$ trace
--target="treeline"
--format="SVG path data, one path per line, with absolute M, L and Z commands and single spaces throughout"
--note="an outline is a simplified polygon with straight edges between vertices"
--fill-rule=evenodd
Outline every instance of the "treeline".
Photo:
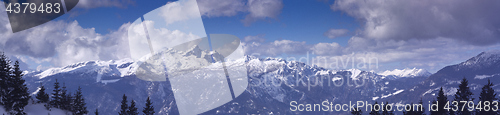
M 22 77 L 23 76 L 22 72 L 19 67 L 19 62 L 17 61 L 14 62 L 14 65 L 11 65 L 11 61 L 6 57 L 3 52 L 0 55 L 0 105 L 4 106 L 5 111 L 12 115 L 25 115 L 24 108 L 29 103 L 30 95 L 26 86 L 25 81 Z
M 86 106 L 85 100 L 82 93 L 82 89 L 80 86 L 73 94 L 68 91 L 64 83 L 61 85 L 56 79 L 53 85 L 53 91 L 49 94 L 46 90 L 45 86 L 41 83 L 38 92 L 34 96 L 34 98 L 31 97 L 27 87 L 23 78 L 23 71 L 19 67 L 19 62 L 15 61 L 13 65 L 10 64 L 12 63 L 4 53 L 0 51 L 0 105 L 4 107 L 5 111 L 10 115 L 26 115 L 24 108 L 28 105 L 30 101 L 37 104 L 43 104 L 45 108 L 50 111 L 53 108 L 64 110 L 70 113 L 66 114 L 79 115 L 87 115 L 89 112 Z M 121 115 L 138 115 L 139 113 L 134 100 L 132 99 L 129 107 L 127 103 L 127 98 L 124 93 L 120 112 L 118 113 Z M 154 108 L 151 101 L 149 96 L 146 101 L 145 106 L 142 111 L 145 115 L 154 115 Z M 100 115 L 97 108 L 94 113 L 96 115 Z
M 429 115 L 475 115 L 473 114 L 480 115 L 500 115 L 499 111 L 495 111 L 492 109 L 498 109 L 498 107 L 495 107 L 493 103 L 498 101 L 497 95 L 492 87 L 494 86 L 488 78 L 487 84 L 483 86 L 479 95 L 478 99 L 475 103 L 475 98 L 473 98 L 473 93 L 472 93 L 467 79 L 463 78 L 454 96 L 454 100 L 448 100 L 446 95 L 444 95 L 443 87 L 441 87 L 437 97 L 432 103 L 434 104 L 438 103 L 437 108 L 432 108 L 438 111 L 431 111 Z
M 40 86 L 40 89 L 36 95 L 36 102 L 31 97 L 27 87 L 23 78 L 23 73 L 19 66 L 19 62 L 15 60 L 14 65 L 11 65 L 11 62 L 6 55 L 2 52 L 0 55 L 0 105 L 3 106 L 6 112 L 11 115 L 27 115 L 24 111 L 24 107 L 28 105 L 30 100 L 35 103 L 43 103 L 47 110 L 50 110 L 50 108 L 58 108 L 64 110 L 70 111 L 74 115 L 83 115 L 89 113 L 86 109 L 86 104 L 83 97 L 82 93 L 82 89 L 79 87 L 73 95 L 67 91 L 65 86 L 63 85 L 62 90 L 57 79 L 54 85 L 54 89 L 51 97 L 46 93 L 44 85 Z
M 117 114 L 122 115 L 139 115 L 138 108 L 137 108 L 134 100 L 132 99 L 131 98 L 130 107 L 128 104 L 127 96 L 124 94 L 122 98 L 122 99 L 120 107 L 121 108 L 119 113 Z M 154 108 L 150 99 L 150 97 L 148 97 L 146 101 L 145 106 L 142 111 L 143 114 L 146 115 L 154 115 Z M 96 115 L 98 113 L 96 109 Z
M 473 93 L 472 93 L 467 79 L 463 78 L 460 83 L 458 88 L 454 95 L 454 100 L 448 100 L 446 95 L 445 95 L 442 86 L 440 89 L 436 99 L 432 101 L 432 104 L 437 104 L 437 106 L 431 106 L 429 114 L 432 115 L 500 115 L 500 111 L 498 107 L 498 100 L 497 95 L 492 87 L 495 85 L 488 79 L 487 84 L 483 86 L 477 102 L 475 102 L 475 98 L 473 98 Z M 419 108 L 405 108 L 403 112 L 404 115 L 425 115 L 426 110 L 423 104 L 422 99 L 420 99 L 419 104 Z M 390 111 L 383 110 L 387 107 L 382 107 L 379 112 L 372 109 L 368 115 L 394 115 L 394 110 Z M 363 111 L 354 109 L 350 114 L 357 115 L 362 115 Z M 409 105 L 413 105 L 413 103 Z M 374 103 L 377 104 L 377 102 Z M 385 103 L 388 104 L 388 102 Z
M 49 96 L 45 90 L 46 90 L 44 86 L 42 85 L 41 84 L 40 89 L 37 93 L 35 97 L 36 97 L 36 103 L 39 103 L 44 104 L 47 110 L 51 110 L 51 108 L 57 108 L 63 110 L 69 111 L 70 112 L 74 115 L 83 115 L 88 113 L 88 111 L 86 105 L 85 100 L 83 97 L 82 91 L 81 87 L 78 87 L 74 94 L 72 94 L 66 90 L 66 87 L 63 82 L 63 84 L 62 88 L 56 78 L 54 85 L 53 93 L 52 91 L 50 98 Z

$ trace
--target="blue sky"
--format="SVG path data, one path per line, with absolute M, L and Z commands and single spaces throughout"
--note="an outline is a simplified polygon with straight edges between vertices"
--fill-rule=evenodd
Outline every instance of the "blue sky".
M 380 72 L 387 70 L 411 68 L 420 68 L 435 72 L 444 66 L 461 62 L 484 51 L 499 49 L 500 38 L 500 17 L 494 12 L 499 10 L 497 0 L 490 3 L 469 1 L 434 1 L 430 0 L 414 1 L 380 0 L 382 1 L 320 0 L 307 1 L 303 0 L 198 0 L 197 5 L 201 14 L 206 34 L 228 34 L 235 35 L 242 40 L 247 55 L 257 54 L 261 57 L 279 57 L 287 59 L 311 56 L 308 59 L 311 64 L 333 69 L 345 69 L 356 68 L 364 70 Z M 81 0 L 76 8 L 55 20 L 37 27 L 17 33 L 2 32 L 1 44 L 7 54 L 24 62 L 32 70 L 41 70 L 52 67 L 59 67 L 82 61 L 93 60 L 114 60 L 130 57 L 127 46 L 123 41 L 126 37 L 127 27 L 139 17 L 155 9 L 166 5 L 173 8 L 190 6 L 176 6 L 170 3 L 175 1 L 93 0 Z M 353 59 L 350 63 L 358 64 L 365 59 L 377 59 L 377 66 L 338 66 L 344 61 Z M 5 14 L 0 14 L 1 30 L 8 30 L 8 20 Z M 326 59 L 326 62 L 311 62 L 320 59 Z M 182 10 L 177 12 L 181 14 L 186 13 Z M 180 16 L 172 15 L 174 19 Z M 11 46 L 17 43 L 21 46 Z
M 286 39 L 298 41 L 305 40 L 311 44 L 322 42 L 337 42 L 344 46 L 346 45 L 349 38 L 347 35 L 339 39 L 329 39 L 323 35 L 324 31 L 333 28 L 345 28 L 352 31 L 359 27 L 358 22 L 353 18 L 340 11 L 332 11 L 330 8 L 330 4 L 326 2 L 294 1 L 283 2 L 284 6 L 281 13 L 277 19 L 267 19 L 253 23 L 249 26 L 245 26 L 240 20 L 244 19 L 247 14 L 245 13 L 239 13 L 236 15 L 228 17 L 203 17 L 203 21 L 207 33 L 223 33 L 235 35 L 241 38 L 251 35 L 265 34 L 267 39 L 271 41 L 282 39 Z M 96 33 L 106 34 L 113 30 L 116 30 L 125 23 L 132 22 L 140 16 L 148 12 L 164 5 L 169 2 L 174 2 L 173 0 L 171 1 L 134 1 L 134 3 L 126 7 L 104 7 L 89 9 L 78 9 L 72 12 L 75 15 L 65 15 L 56 20 L 61 20 L 70 21 L 74 20 L 78 21 L 81 26 L 85 28 L 95 28 Z

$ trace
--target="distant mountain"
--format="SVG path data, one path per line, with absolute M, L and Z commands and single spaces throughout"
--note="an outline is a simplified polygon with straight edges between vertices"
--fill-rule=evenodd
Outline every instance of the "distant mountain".
M 394 96 L 390 98 L 390 100 L 397 101 L 402 99 L 407 98 L 406 102 L 417 102 L 421 97 L 426 103 L 433 100 L 439 91 L 440 87 L 443 87 L 445 94 L 449 96 L 448 99 L 452 99 L 457 89 L 461 79 L 465 78 L 469 80 L 469 84 L 473 93 L 474 93 L 473 97 L 477 100 L 481 90 L 482 86 L 487 83 L 487 79 L 491 79 L 492 83 L 496 84 L 493 87 L 497 93 L 500 93 L 500 88 L 498 84 L 500 84 L 500 51 L 495 50 L 495 51 L 482 52 L 476 56 L 458 64 L 447 66 L 435 73 L 430 76 L 425 80 L 419 83 L 411 88 L 407 91 L 403 92 L 399 95 Z
M 427 77 L 431 75 L 431 73 L 423 69 L 417 69 L 415 68 L 411 69 L 405 68 L 407 69 L 401 69 L 403 70 L 396 69 L 391 71 L 387 70 L 381 73 L 377 73 L 380 75 L 388 76 L 403 77 L 417 77 L 422 76 Z
M 250 56 L 245 56 L 244 58 L 236 60 L 232 62 L 226 62 L 227 66 L 245 64 L 247 68 L 249 86 L 244 93 L 232 101 L 205 113 L 206 114 L 225 113 L 245 113 L 266 114 L 270 113 L 279 114 L 293 114 L 302 112 L 290 112 L 289 101 L 296 101 L 300 103 L 320 103 L 327 100 L 337 103 L 345 103 L 350 101 L 363 100 L 369 101 L 378 100 L 385 100 L 403 93 L 428 78 L 429 73 L 421 69 L 410 69 L 387 71 L 380 74 L 356 69 L 342 70 L 330 70 L 320 67 L 307 65 L 301 62 L 272 58 L 261 59 Z M 124 60 L 101 61 L 89 61 L 72 64 L 64 67 L 48 69 L 44 71 L 32 72 L 28 72 L 24 77 L 26 80 L 31 92 L 35 92 L 42 82 L 46 89 L 51 92 L 56 78 L 60 82 L 65 84 L 69 91 L 73 92 L 78 86 L 82 86 L 84 96 L 86 100 L 89 111 L 99 108 L 99 111 L 103 114 L 115 114 L 119 111 L 119 107 L 122 95 L 126 94 L 130 99 L 134 99 L 137 103 L 138 107 L 143 107 L 146 98 L 149 96 L 153 99 L 155 109 L 159 114 L 176 113 L 176 107 L 173 94 L 169 82 L 150 82 L 141 80 L 136 77 L 135 70 L 139 67 L 141 62 L 135 62 L 130 59 L 122 59 Z M 211 52 L 194 47 L 186 51 L 164 50 L 161 54 L 173 57 L 188 56 L 204 57 L 213 55 L 217 52 Z M 331 114 L 328 112 L 317 112 L 317 114 Z M 342 112 L 344 115 L 348 112 Z

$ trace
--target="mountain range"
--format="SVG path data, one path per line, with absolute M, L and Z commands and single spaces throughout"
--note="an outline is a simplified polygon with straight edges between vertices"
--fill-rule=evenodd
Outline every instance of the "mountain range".
M 295 101 L 299 103 L 320 103 L 326 100 L 336 103 L 347 103 L 359 100 L 371 102 L 376 101 L 388 101 L 392 103 L 404 103 L 417 102 L 421 97 L 425 102 L 433 100 L 440 87 L 444 87 L 446 95 L 452 96 L 458 87 L 459 79 L 467 78 L 476 97 L 478 96 L 481 87 L 486 83 L 486 79 L 490 79 L 494 82 L 500 80 L 500 55 L 500 51 L 491 51 L 482 53 L 464 62 L 454 65 L 447 66 L 433 74 L 421 69 L 409 69 L 386 71 L 378 73 L 356 69 L 340 70 L 332 70 L 295 61 L 288 61 L 277 58 L 259 58 L 251 56 L 247 56 L 229 63 L 234 64 L 246 64 L 249 85 L 243 93 L 235 99 L 221 106 L 206 112 L 203 114 L 233 113 L 276 114 L 297 114 L 304 113 L 290 111 L 290 102 Z M 139 109 L 143 107 L 147 97 L 151 97 L 156 113 L 161 114 L 176 114 L 177 110 L 172 89 L 168 81 L 143 81 L 136 77 L 135 71 L 141 64 L 131 59 L 121 59 L 123 60 L 99 61 L 89 61 L 77 63 L 58 68 L 52 68 L 42 71 L 26 71 L 24 77 L 30 92 L 37 93 L 39 85 L 44 85 L 50 93 L 53 88 L 53 84 L 56 79 L 67 87 L 69 91 L 73 91 L 80 85 L 83 89 L 83 93 L 87 103 L 88 110 L 92 112 L 97 107 L 102 114 L 118 114 L 121 98 L 123 94 L 136 101 Z M 184 53 L 183 56 L 196 55 L 212 55 L 207 51 L 201 51 L 195 48 L 191 53 Z M 331 112 L 312 112 L 316 114 L 331 114 Z M 348 114 L 348 112 L 335 112 L 339 114 Z M 498 90 L 498 84 L 493 87 Z

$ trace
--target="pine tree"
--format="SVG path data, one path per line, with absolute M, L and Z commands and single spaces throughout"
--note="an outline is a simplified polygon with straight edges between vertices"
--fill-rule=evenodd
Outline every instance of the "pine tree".
M 61 108 L 59 109 L 70 111 L 72 111 L 73 99 L 74 98 L 70 95 L 72 94 L 67 92 L 65 84 L 63 82 L 63 86 L 61 90 Z
M 13 87 L 11 100 L 13 101 L 12 109 L 14 110 L 16 114 L 26 114 L 23 112 L 25 106 L 28 105 L 29 101 L 29 100 L 31 97 L 26 86 L 25 81 L 22 77 L 23 76 L 22 72 L 19 67 L 19 62 L 17 61 L 15 61 L 13 73 L 12 77 L 13 83 L 12 87 Z
M 49 95 L 44 91 L 46 90 L 44 86 L 41 84 L 40 85 L 40 89 L 36 95 L 37 103 L 48 103 L 49 101 Z
M 62 107 L 59 105 L 61 105 L 61 101 L 62 99 L 60 86 L 58 80 L 57 82 L 57 78 L 54 84 L 54 87 L 51 99 L 53 99 L 50 101 L 50 105 L 53 107 L 58 108 Z
M 475 99 L 473 98 L 472 97 L 473 93 L 471 91 L 468 85 L 468 80 L 464 77 L 459 85 L 459 87 L 455 95 L 454 101 L 460 102 L 461 101 L 472 101 Z M 470 115 L 473 113 L 465 109 L 462 111 L 457 111 L 457 114 L 460 115 Z M 460 108 L 464 107 L 462 106 L 467 106 L 463 103 L 459 103 L 458 106 Z
M 128 114 L 131 115 L 138 115 L 139 114 L 138 109 L 136 106 L 135 102 L 132 98 L 130 106 L 128 109 Z
M 423 108 L 419 109 L 421 108 L 413 108 L 418 110 L 415 110 L 415 113 L 414 111 L 415 115 L 425 115 L 425 109 L 423 103 L 422 98 L 419 100 L 419 104 L 423 106 L 420 106 Z
M 497 100 L 496 95 L 497 97 L 497 95 L 492 87 L 493 87 L 493 83 L 490 82 L 490 79 L 488 79 L 488 83 L 482 87 L 482 90 L 479 97 L 479 100 L 484 107 L 484 103 L 491 103 L 495 100 Z M 489 111 L 482 110 L 477 113 L 480 115 L 497 115 L 498 113 L 491 110 L 491 106 Z
M 98 109 L 96 109 L 94 113 L 96 114 L 94 115 L 99 115 Z
M 375 111 L 375 110 L 376 109 L 372 108 L 371 112 L 368 114 L 373 115 L 380 115 L 379 111 Z M 374 105 L 376 105 L 379 103 L 377 102 L 376 100 Z M 378 109 L 380 110 L 381 108 Z M 372 106 L 374 107 L 376 106 Z M 382 106 L 378 106 L 380 107 Z
M 391 111 L 387 110 L 388 107 L 389 109 L 389 102 L 386 101 L 386 103 L 382 109 L 383 110 L 382 115 L 394 115 L 394 114 L 393 111 L 394 113 L 394 108 L 391 108 Z
M 428 109 L 430 109 L 430 115 L 439 115 L 439 111 L 431 111 L 433 110 L 437 110 L 440 108 L 434 107 Z M 433 99 L 432 104 L 436 104 L 437 102 L 438 101 L 434 100 Z
M 73 115 L 83 115 L 88 113 L 88 112 L 85 101 L 84 100 L 81 87 L 78 87 L 78 88 L 75 94 L 74 93 L 73 108 Z
M 146 101 L 145 106 L 142 112 L 145 114 L 143 115 L 153 115 L 155 113 L 154 108 L 150 99 L 150 97 L 148 97 Z
M 408 106 L 405 106 L 405 111 L 403 111 L 403 115 L 416 115 L 416 111 L 414 109 L 416 108 L 407 109 L 410 111 L 406 111 L 406 110 Z M 409 104 L 412 105 L 413 105 L 413 103 Z
M 11 63 L 10 61 L 4 53 L 2 52 L 0 55 L 0 105 L 3 105 L 5 110 L 8 111 L 12 110 L 12 108 L 13 100 L 11 100 L 12 96 L 10 93 L 12 92 L 13 88 L 13 80 L 11 76 L 12 74 L 10 63 Z
M 352 112 L 351 110 L 351 114 L 354 115 L 362 115 L 362 111 L 357 109 L 358 108 L 354 108 Z M 154 115 L 152 114 L 145 114 L 148 115 Z
M 6 73 L 9 71 L 6 71 L 6 62 L 5 64 L 6 59 L 2 51 L 2 54 L 0 56 L 0 105 L 4 105 L 4 101 L 3 101 L 7 91 L 6 91 L 8 86 L 7 84 L 8 82 L 7 83 L 9 76 L 8 78 L 9 73 Z M 8 68 L 7 70 L 9 70 Z
M 122 98 L 121 105 L 121 109 L 119 113 L 119 115 L 129 115 L 128 112 L 129 107 L 127 103 L 127 96 L 124 94 Z
M 448 110 L 446 110 L 444 109 L 446 104 L 447 103 L 448 103 L 447 95 L 446 97 L 444 94 L 444 92 L 442 87 L 441 87 L 437 97 L 436 96 L 438 106 L 437 111 L 434 113 L 437 115 L 444 115 L 449 114 Z

